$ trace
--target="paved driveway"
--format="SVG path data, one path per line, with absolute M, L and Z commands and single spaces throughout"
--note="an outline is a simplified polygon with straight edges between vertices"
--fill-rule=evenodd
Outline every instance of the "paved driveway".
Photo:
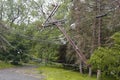
M 39 74 L 38 73 L 38 72 L 35 68 L 31 67 L 20 67 L 18 68 L 13 68 L 0 70 L 0 80 L 43 80 L 43 76 Z

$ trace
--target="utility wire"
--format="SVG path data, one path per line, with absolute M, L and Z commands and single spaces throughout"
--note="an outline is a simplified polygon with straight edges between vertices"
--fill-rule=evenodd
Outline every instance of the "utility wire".
M 96 18 L 100 18 L 106 16 L 111 12 L 117 10 L 119 7 L 120 9 L 120 3 L 117 1 L 119 0 L 114 0 L 111 4 L 111 5 L 115 2 L 117 2 L 118 4 L 115 8 L 108 10 L 106 13 L 98 15 L 97 17 L 96 15 Z

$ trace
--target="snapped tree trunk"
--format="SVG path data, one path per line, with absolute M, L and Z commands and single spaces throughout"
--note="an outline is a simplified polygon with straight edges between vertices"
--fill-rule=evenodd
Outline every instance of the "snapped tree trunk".
M 101 80 L 101 70 L 97 70 L 97 80 Z
M 89 77 L 93 76 L 92 75 L 92 69 L 93 68 L 89 67 Z
M 82 65 L 83 67 L 81 59 L 80 61 L 79 70 L 81 74 L 83 74 L 83 70 Z

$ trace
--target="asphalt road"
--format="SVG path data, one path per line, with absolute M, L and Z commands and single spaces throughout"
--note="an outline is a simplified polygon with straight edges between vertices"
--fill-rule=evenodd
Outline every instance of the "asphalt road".
M 39 74 L 35 68 L 33 67 L 20 67 L 18 68 L 13 68 L 0 70 L 0 80 L 43 80 L 43 76 Z

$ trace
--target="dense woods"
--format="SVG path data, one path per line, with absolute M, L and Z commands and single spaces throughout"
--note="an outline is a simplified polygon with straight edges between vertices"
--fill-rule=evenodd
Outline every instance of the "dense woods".
M 13 64 L 27 63 L 33 61 L 40 63 L 51 64 L 58 63 L 63 64 L 64 68 L 68 68 L 73 70 L 80 71 L 81 74 L 88 73 L 90 77 L 91 76 L 95 74 L 96 75 L 97 73 L 97 78 L 98 80 L 102 80 L 106 76 L 113 78 L 117 80 L 120 80 L 120 25 L 120 0 L 0 0 L 0 60 L 2 61 L 9 62 Z M 60 4 L 60 6 L 58 10 L 50 20 L 50 22 L 63 19 L 65 20 L 61 26 L 66 32 L 70 37 L 70 38 L 84 55 L 87 60 L 87 64 L 84 63 L 83 59 L 79 57 L 74 48 L 66 38 L 56 26 L 57 25 L 51 24 L 50 26 L 44 27 L 43 26 L 44 21 L 45 21 L 50 14 L 54 7 L 59 4 Z

